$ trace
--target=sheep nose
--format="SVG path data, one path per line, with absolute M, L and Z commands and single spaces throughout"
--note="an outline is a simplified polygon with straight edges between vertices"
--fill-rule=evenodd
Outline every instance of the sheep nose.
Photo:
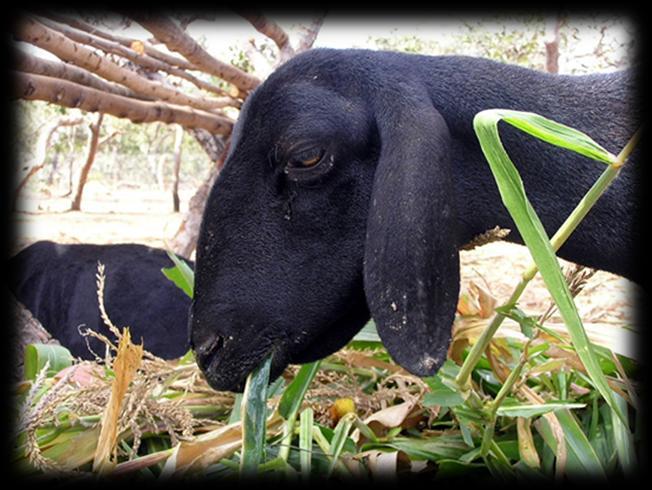
M 219 335 L 215 335 L 212 339 L 208 339 L 198 346 L 197 345 L 196 351 L 199 356 L 204 357 L 211 357 L 219 351 L 224 345 L 224 337 Z
M 188 336 L 188 342 L 190 347 L 195 353 L 199 362 L 202 363 L 209 360 L 224 346 L 224 337 L 220 335 L 215 335 L 203 328 L 198 328 L 194 321 L 194 316 L 191 308 L 188 321 L 188 328 L 187 332 Z M 202 331 L 206 333 L 201 334 Z

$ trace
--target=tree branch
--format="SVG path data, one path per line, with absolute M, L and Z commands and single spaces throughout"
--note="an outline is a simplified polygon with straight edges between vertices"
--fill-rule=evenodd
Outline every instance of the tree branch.
M 323 24 L 326 12 L 316 15 L 308 25 L 304 27 L 304 33 L 299 42 L 296 51 L 297 54 L 301 52 L 305 51 L 311 48 Z
M 235 12 L 246 20 L 258 31 L 273 41 L 277 46 L 280 53 L 279 62 L 282 63 L 296 54 L 290 43 L 288 34 L 277 24 L 263 15 L 261 11 L 245 9 L 234 9 Z
M 111 83 L 93 75 L 87 71 L 70 64 L 66 64 L 41 58 L 27 53 L 21 49 L 16 49 L 15 53 L 16 67 L 19 71 L 63 79 L 82 85 L 86 86 L 125 97 L 142 98 L 130 90 L 125 87 Z
M 164 62 L 172 66 L 187 70 L 193 70 L 198 69 L 184 59 L 158 50 L 146 42 L 132 38 L 107 33 L 98 29 L 94 26 L 82 20 L 67 16 L 51 12 L 47 12 L 45 15 L 49 18 L 57 22 L 66 24 L 77 29 L 120 44 L 131 48 L 136 43 L 142 43 L 145 53 L 152 57 Z
M 108 53 L 116 54 L 152 71 L 163 71 L 193 83 L 197 87 L 223 96 L 227 95 L 224 90 L 214 85 L 201 80 L 183 70 L 151 56 L 144 52 L 140 53 L 134 49 L 134 45 L 144 46 L 143 42 L 134 42 L 128 48 L 117 42 L 104 39 L 96 35 L 89 33 L 46 19 L 40 19 L 42 23 L 50 28 L 60 32 L 73 41 L 92 46 Z M 212 108 L 217 108 L 229 106 L 238 107 L 242 104 L 229 96 L 218 99 L 211 99 L 209 103 Z
M 209 111 L 222 103 L 213 104 L 209 101 L 185 95 L 177 90 L 171 89 L 159 83 L 153 82 L 135 73 L 116 64 L 92 50 L 31 18 L 27 18 L 16 30 L 14 34 L 17 39 L 33 44 L 54 54 L 61 59 L 75 64 L 107 79 L 125 86 L 137 93 L 153 99 L 159 99 L 181 105 L 185 105 Z
M 27 100 L 41 100 L 67 107 L 76 108 L 91 112 L 103 112 L 121 118 L 126 118 L 136 123 L 159 121 L 170 124 L 177 123 L 188 128 L 200 128 L 216 134 L 230 134 L 233 122 L 228 118 L 205 112 L 161 102 L 148 102 L 124 97 L 103 92 L 64 80 L 38 75 L 18 72 L 16 76 L 15 91 L 15 97 Z
M 179 28 L 172 20 L 166 17 L 155 17 L 144 14 L 133 15 L 135 20 L 162 42 L 172 51 L 180 53 L 189 61 L 201 70 L 214 75 L 232 84 L 245 94 L 257 87 L 260 83 L 259 79 L 229 64 L 223 62 L 213 57 L 190 36 Z

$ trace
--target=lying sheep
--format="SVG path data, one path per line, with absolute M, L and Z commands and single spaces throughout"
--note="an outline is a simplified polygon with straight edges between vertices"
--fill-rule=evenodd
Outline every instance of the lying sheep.
M 79 330 L 80 326 L 87 327 L 113 339 L 112 335 L 101 319 L 97 294 L 96 277 L 98 260 L 105 265 L 104 303 L 110 319 L 118 327 L 129 326 L 134 342 L 144 341 L 144 348 L 166 360 L 182 356 L 189 349 L 187 323 L 190 299 L 161 273 L 161 269 L 174 266 L 165 251 L 137 244 L 93 245 L 89 244 L 59 244 L 48 241 L 39 241 L 27 247 L 9 260 L 9 287 L 13 294 L 39 320 L 46 330 L 74 355 L 86 359 L 94 358 Z M 100 356 L 104 355 L 104 344 L 88 336 L 90 348 Z
M 500 198 L 494 180 L 472 129 L 474 114 L 490 107 L 531 111 L 584 131 L 615 153 L 622 148 L 641 122 L 634 96 L 635 79 L 631 71 L 585 76 L 560 76 L 470 57 L 433 57 L 374 51 L 321 49 L 303 53 L 280 67 L 245 102 L 232 137 L 230 155 L 210 194 L 198 242 L 195 293 L 191 311 L 191 343 L 209 383 L 217 389 L 241 390 L 248 373 L 272 351 L 272 377 L 280 374 L 287 364 L 317 360 L 344 346 L 371 316 L 392 358 L 416 375 L 433 375 L 445 359 L 459 292 L 459 247 L 496 225 L 513 230 L 508 239 L 522 241 Z M 640 238 L 637 168 L 639 156 L 636 150 L 619 177 L 560 251 L 559 256 L 592 267 L 607 270 L 638 282 L 643 273 L 631 255 Z M 598 163 L 533 139 L 508 126 L 500 128 L 505 148 L 522 174 L 526 190 L 548 233 L 553 234 L 604 168 Z

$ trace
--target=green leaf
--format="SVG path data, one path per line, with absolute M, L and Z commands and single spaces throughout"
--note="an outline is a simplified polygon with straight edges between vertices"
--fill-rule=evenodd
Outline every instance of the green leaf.
M 257 473 L 258 467 L 262 461 L 266 435 L 267 397 L 267 391 L 271 366 L 272 355 L 269 355 L 261 364 L 248 375 L 242 399 L 242 448 L 240 466 L 240 474 L 244 476 L 253 476 Z
M 194 294 L 194 271 L 185 261 L 179 258 L 171 251 L 167 250 L 167 253 L 169 257 L 175 265 L 174 267 L 161 269 L 162 273 L 187 295 L 192 298 Z
M 611 164 L 616 160 L 616 156 L 609 152 L 587 135 L 575 129 L 544 117 L 535 113 L 499 109 L 494 112 L 499 118 L 513 126 L 541 140 L 553 145 L 567 149 L 602 163 Z
M 637 466 L 636 454 L 634 448 L 633 436 L 628 429 L 617 417 L 612 417 L 613 433 L 613 437 L 619 462 L 621 467 L 626 475 L 631 475 Z M 616 394 L 616 399 L 623 412 L 627 412 L 627 403 L 623 398 Z
M 533 338 L 534 333 L 534 329 L 538 327 L 538 323 L 535 317 L 528 315 L 515 305 L 504 305 L 495 308 L 495 311 L 515 321 L 519 324 L 522 333 L 528 338 Z
M 577 459 L 582 468 L 590 475 L 606 478 L 604 468 L 594 449 L 578 423 L 569 410 L 560 410 L 556 412 L 556 416 L 564 432 L 566 442 L 567 446 Z
M 38 374 L 43 368 L 48 360 L 49 362 L 47 375 L 49 378 L 63 369 L 72 365 L 73 358 L 69 350 L 62 346 L 50 344 L 30 344 L 25 347 L 24 358 L 24 377 L 28 380 L 34 380 Z
M 287 387 L 284 392 L 279 403 L 278 412 L 287 420 L 294 419 L 299 409 L 310 384 L 319 368 L 320 361 L 317 361 L 303 365 L 300 369 L 292 381 Z
M 425 394 L 423 398 L 423 404 L 428 407 L 438 405 L 440 406 L 451 407 L 459 405 L 463 403 L 464 399 L 459 392 L 450 388 L 444 384 L 438 375 L 425 378 L 424 379 L 432 391 Z
M 514 111 L 488 110 L 477 114 L 474 119 L 474 127 L 483 152 L 490 166 L 498 187 L 502 199 L 517 227 L 568 329 L 572 342 L 594 385 L 612 409 L 626 426 L 627 422 L 608 385 L 584 328 L 566 281 L 558 263 L 548 235 L 527 197 L 520 175 L 504 149 L 498 133 L 497 123 L 503 119 L 515 126 L 548 142 L 568 149 L 605 163 L 611 163 L 616 158 L 589 137 L 580 132 L 533 114 Z
M 463 455 L 468 452 L 468 446 L 460 435 L 442 435 L 440 436 L 421 439 L 401 437 L 394 438 L 391 441 L 379 443 L 372 442 L 363 444 L 362 450 L 391 448 L 392 449 L 405 452 L 410 458 L 414 459 L 429 460 L 438 462 L 443 459 L 453 459 L 457 460 Z
M 496 414 L 500 416 L 517 417 L 524 417 L 528 418 L 542 415 L 546 413 L 563 409 L 577 409 L 584 408 L 587 404 L 581 403 L 565 402 L 561 401 L 557 402 L 549 402 L 541 404 L 525 404 L 515 403 L 511 404 L 506 401 L 497 410 Z
M 313 439 L 313 432 L 314 416 L 312 408 L 307 408 L 300 413 L 300 423 L 299 438 L 300 462 L 301 474 L 304 479 L 309 479 L 311 472 L 312 451 Z
M 357 349 L 374 348 L 383 347 L 383 345 L 379 335 L 375 324 L 373 320 L 370 320 L 353 338 L 346 347 Z
M 280 457 L 285 460 L 288 458 L 292 439 L 294 432 L 294 428 L 298 411 L 301 405 L 306 392 L 316 373 L 319 368 L 320 361 L 317 361 L 303 365 L 300 369 L 297 374 L 290 384 L 286 387 L 280 400 L 278 410 L 281 416 L 286 419 L 284 431 L 284 435 L 279 453 Z
M 329 454 L 332 458 L 328 472 L 329 476 L 333 470 L 348 439 L 348 436 L 351 429 L 357 416 L 353 413 L 347 413 L 339 421 L 333 432 L 333 436 L 330 442 Z

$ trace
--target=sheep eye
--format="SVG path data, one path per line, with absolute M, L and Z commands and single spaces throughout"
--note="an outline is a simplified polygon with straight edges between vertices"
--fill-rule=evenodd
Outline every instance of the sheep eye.
M 319 148 L 315 148 L 303 152 L 299 154 L 293 158 L 289 160 L 288 165 L 289 167 L 298 168 L 307 168 L 312 167 L 319 163 L 324 155 L 324 151 Z

